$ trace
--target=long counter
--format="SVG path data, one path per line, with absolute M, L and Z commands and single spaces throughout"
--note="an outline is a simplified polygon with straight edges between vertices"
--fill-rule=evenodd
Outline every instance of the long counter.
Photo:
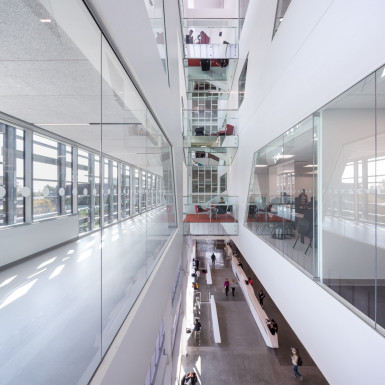
M 233 272 L 237 279 L 240 287 L 249 306 L 251 312 L 264 339 L 267 346 L 273 348 L 278 348 L 278 334 L 272 335 L 266 323 L 266 319 L 269 319 L 266 313 L 259 303 L 255 295 L 253 287 L 245 282 L 248 278 L 241 267 L 238 265 L 238 261 L 236 257 L 232 256 L 231 264 Z

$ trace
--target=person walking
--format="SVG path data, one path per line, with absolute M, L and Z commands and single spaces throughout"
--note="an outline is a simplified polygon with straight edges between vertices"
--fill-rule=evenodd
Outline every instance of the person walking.
M 249 278 L 248 276 L 248 281 L 249 285 L 253 286 L 253 281 L 250 276 Z
M 259 302 L 263 310 L 263 300 L 265 297 L 265 295 L 262 289 L 259 292 L 258 297 L 259 295 Z
M 302 365 L 302 361 L 300 358 L 298 350 L 295 348 L 291 348 L 292 355 L 291 356 L 293 372 L 295 373 L 291 374 L 295 377 L 299 377 L 300 381 L 304 380 L 303 379 L 303 377 L 298 371 L 298 366 Z
M 232 281 L 231 286 L 232 292 L 232 296 L 235 296 L 235 289 L 238 285 L 238 284 L 233 278 Z
M 228 296 L 229 288 L 230 284 L 228 278 L 226 278 L 224 284 L 226 296 Z
M 211 257 L 212 263 L 213 268 L 215 265 L 216 257 L 214 253 L 212 253 Z
M 194 329 L 193 329 L 195 337 L 196 337 L 198 332 L 199 334 L 201 330 L 201 324 L 198 318 L 195 319 Z

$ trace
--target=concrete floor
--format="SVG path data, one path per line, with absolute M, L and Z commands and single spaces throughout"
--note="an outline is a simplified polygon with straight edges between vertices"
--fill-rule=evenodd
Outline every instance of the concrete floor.
M 299 383 L 299 379 L 291 376 L 290 346 L 298 346 L 304 361 L 300 371 L 304 378 L 303 383 L 315 385 L 323 385 L 328 383 L 311 358 L 302 346 L 288 325 L 286 327 L 282 314 L 279 318 L 276 308 L 274 315 L 275 319 L 279 324 L 279 339 L 281 347 L 277 349 L 271 349 L 266 346 L 240 289 L 236 289 L 235 296 L 231 296 L 231 289 L 227 298 L 223 287 L 226 276 L 231 281 L 234 277 L 227 261 L 223 257 L 223 249 L 214 249 L 214 242 L 206 241 L 197 246 L 197 255 L 203 265 L 211 262 L 210 256 L 215 250 L 216 258 L 215 266 L 212 270 L 213 283 L 212 287 L 207 287 L 204 274 L 199 278 L 202 295 L 202 305 L 194 313 L 201 318 L 202 328 L 200 335 L 191 334 L 188 341 L 187 354 L 182 360 L 182 367 L 185 372 L 193 370 L 197 373 L 200 385 L 215 385 L 232 384 L 253 385 L 257 384 L 286 385 Z M 215 296 L 222 342 L 218 345 L 214 341 L 211 321 L 210 306 L 207 302 L 209 292 Z M 273 314 L 273 307 L 270 303 L 267 310 Z

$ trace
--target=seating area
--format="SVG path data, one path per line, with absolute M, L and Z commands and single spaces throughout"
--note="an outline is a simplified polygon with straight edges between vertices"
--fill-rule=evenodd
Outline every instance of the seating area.
M 230 124 L 227 124 L 223 127 L 218 132 L 206 133 L 206 132 L 203 126 L 197 127 L 194 129 L 195 133 L 195 136 L 230 136 L 234 135 L 234 126 Z
M 206 223 L 213 222 L 220 223 L 229 222 L 229 223 L 238 221 L 233 217 L 233 209 L 232 205 L 222 205 L 216 204 L 218 205 L 212 205 L 208 208 L 205 208 L 200 205 L 194 205 L 195 214 L 186 214 L 184 222 L 196 223 L 200 222 L 201 223 Z

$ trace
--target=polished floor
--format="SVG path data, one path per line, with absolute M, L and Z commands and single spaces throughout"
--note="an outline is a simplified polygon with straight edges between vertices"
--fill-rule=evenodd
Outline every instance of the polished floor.
M 165 209 L 160 208 L 117 224 L 45 252 L 35 257 L 0 271 L 0 385 L 29 385 L 33 384 L 46 385 L 80 385 L 87 384 L 145 283 L 172 232 L 165 220 Z
M 210 257 L 214 250 L 216 257 L 215 266 L 212 270 L 213 285 L 208 288 L 204 275 L 200 276 L 199 280 L 202 297 L 202 305 L 194 310 L 195 315 L 200 317 L 202 325 L 202 331 L 196 337 L 193 332 L 188 339 L 187 355 L 182 359 L 182 372 L 195 371 L 201 385 L 213 385 L 232 384 L 253 385 L 257 384 L 272 385 L 287 385 L 299 383 L 299 378 L 293 378 L 290 357 L 290 347 L 295 346 L 299 348 L 304 361 L 300 371 L 304 378 L 303 383 L 315 385 L 327 384 L 326 380 L 282 316 L 272 303 L 268 303 L 270 297 L 265 298 L 267 315 L 272 315 L 279 325 L 279 333 L 280 349 L 271 349 L 266 346 L 240 289 L 236 289 L 234 298 L 230 293 L 226 297 L 223 284 L 226 278 L 233 279 L 232 271 L 229 266 L 229 261 L 224 258 L 223 251 L 223 245 L 215 245 L 213 241 L 204 241 L 197 246 L 197 255 L 203 265 L 212 263 Z M 207 302 L 210 293 L 215 296 L 222 342 L 218 344 L 214 343 L 210 311 L 210 306 Z

